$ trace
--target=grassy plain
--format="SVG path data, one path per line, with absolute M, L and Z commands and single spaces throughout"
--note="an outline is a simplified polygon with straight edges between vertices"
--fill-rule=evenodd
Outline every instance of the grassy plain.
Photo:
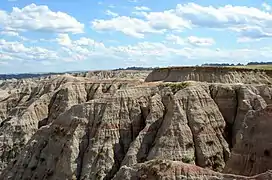
M 257 69 L 268 70 L 272 70 L 272 65 L 247 65 L 243 66 L 229 66 L 235 68 L 240 68 L 253 69 Z

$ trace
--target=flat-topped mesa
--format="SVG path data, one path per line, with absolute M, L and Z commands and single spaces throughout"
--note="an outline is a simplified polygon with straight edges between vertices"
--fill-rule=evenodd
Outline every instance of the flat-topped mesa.
M 147 82 L 161 81 L 168 82 L 194 81 L 208 82 L 213 83 L 234 83 L 257 84 L 271 84 L 272 80 L 272 70 L 252 69 L 241 68 L 223 67 L 188 67 L 184 66 L 182 67 L 177 67 L 159 68 L 155 69 L 149 74 L 145 80 Z
M 143 81 L 146 77 L 151 71 L 152 70 L 102 70 L 98 71 L 92 71 L 80 73 L 75 73 L 74 76 L 80 77 L 84 77 L 94 79 L 100 79 L 98 80 L 105 79 L 139 79 L 137 80 L 142 79 Z

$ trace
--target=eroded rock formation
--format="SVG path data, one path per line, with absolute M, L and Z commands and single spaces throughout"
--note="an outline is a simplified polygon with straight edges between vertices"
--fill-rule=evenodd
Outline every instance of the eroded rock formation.
M 193 81 L 197 81 L 215 83 L 234 83 L 257 84 L 271 84 L 272 80 L 272 70 L 248 69 L 225 67 L 204 67 L 206 68 L 200 67 L 170 67 L 168 68 L 158 68 L 154 70 L 149 74 L 145 80 L 147 82 L 159 81 L 172 82 L 179 82 L 192 80 Z
M 271 129 L 272 127 L 272 104 L 262 109 L 255 111 L 249 111 L 246 116 L 242 127 L 237 135 L 237 142 L 232 151 L 232 155 L 225 168 L 224 172 L 239 174 L 244 175 L 254 175 L 271 169 L 272 159 L 272 141 L 271 137 L 272 133 Z
M 1 179 L 5 180 L 38 179 L 79 179 L 83 180 L 92 179 L 257 179 L 265 179 L 271 176 L 270 169 L 272 169 L 270 139 L 270 129 L 272 93 L 272 87 L 268 84 L 241 84 L 208 83 L 191 81 L 170 83 L 154 82 L 144 82 L 140 80 L 134 80 L 116 79 L 114 75 L 102 74 L 107 80 L 100 78 L 76 77 L 68 75 L 56 76 L 44 79 L 28 80 L 5 83 L 0 86 L 2 92 L 11 91 L 2 95 L 0 102 L 0 157 Z M 232 174 L 238 175 L 228 175 L 221 172 Z

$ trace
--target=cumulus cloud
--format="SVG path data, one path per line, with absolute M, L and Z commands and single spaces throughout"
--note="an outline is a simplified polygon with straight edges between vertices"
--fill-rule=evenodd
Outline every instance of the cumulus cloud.
M 219 62 L 226 62 L 230 63 L 235 62 L 238 58 L 242 64 L 249 61 L 254 61 L 261 58 L 264 62 L 272 59 L 271 48 L 251 49 L 240 48 L 234 49 L 215 48 L 207 47 L 209 43 L 209 38 L 199 38 L 193 37 L 183 38 L 173 35 L 168 36 L 168 40 L 181 40 L 180 44 L 184 46 L 173 46 L 172 44 L 160 42 L 151 42 L 145 41 L 128 45 L 107 46 L 102 43 L 86 37 L 82 37 L 73 41 L 67 34 L 60 34 L 52 44 L 52 48 L 45 48 L 37 46 L 27 46 L 17 41 L 11 42 L 4 40 L 0 40 L 0 50 L 1 62 L 10 63 L 17 63 L 17 61 L 24 62 L 27 64 L 35 63 L 36 64 L 52 66 L 57 61 L 64 66 L 63 62 L 66 61 L 78 63 L 87 62 L 94 64 L 101 63 L 95 68 L 109 68 L 129 66 L 157 66 L 180 65 L 185 64 L 187 65 L 200 64 L 204 62 L 210 63 Z M 189 38 L 195 45 L 187 46 Z M 56 43 L 59 43 L 59 47 L 55 49 Z
M 194 46 L 211 46 L 215 44 L 215 40 L 212 38 L 202 37 L 190 36 L 186 38 L 182 38 L 179 36 L 171 34 L 168 34 L 165 39 L 173 44 L 187 46 L 191 45 Z
M 57 38 L 56 37 L 56 42 L 60 45 L 66 47 L 66 48 L 75 49 L 78 47 L 85 47 L 92 48 L 101 49 L 105 48 L 105 46 L 102 41 L 100 42 L 94 40 L 89 38 L 83 37 L 80 38 L 76 40 L 71 40 L 70 36 L 67 34 L 59 34 Z
M 190 28 L 191 24 L 190 22 L 183 19 L 184 18 L 179 17 L 175 14 L 169 11 L 165 11 L 163 12 L 155 12 L 147 13 L 145 17 L 150 25 L 155 29 L 160 30 L 180 30 L 184 28 Z
M 272 36 L 272 32 L 265 32 L 262 28 L 258 27 L 244 27 L 246 28 L 242 28 L 236 31 L 240 32 L 240 37 L 238 38 L 238 42 L 246 42 L 256 40 L 260 40 L 264 38 L 271 38 Z
M 214 39 L 210 38 L 200 38 L 195 36 L 191 36 L 189 37 L 188 38 L 188 43 L 189 43 L 196 46 L 210 46 L 214 44 L 215 44 L 215 43 Z
M 196 36 L 193 32 L 204 29 L 210 32 L 220 30 L 236 32 L 239 42 L 254 41 L 272 37 L 272 14 L 268 12 L 268 7 L 263 6 L 263 10 L 251 7 L 226 5 L 221 7 L 203 6 L 194 3 L 178 4 L 175 8 L 163 11 L 153 12 L 148 8 L 143 6 L 138 6 L 134 7 L 134 14 L 139 15 L 136 17 L 120 16 L 116 13 L 110 10 L 104 11 L 108 15 L 107 19 L 96 19 L 91 22 L 92 28 L 98 31 L 114 31 L 122 33 L 126 35 L 138 38 L 137 43 L 122 46 L 122 42 L 108 44 L 96 41 L 95 38 L 74 36 L 73 33 L 80 33 L 84 31 L 84 25 L 71 16 L 63 12 L 55 12 L 51 10 L 46 6 L 40 6 L 33 4 L 27 6 L 23 8 L 13 8 L 11 12 L 0 10 L 0 27 L 2 28 L 0 32 L 1 37 L 14 40 L 11 41 L 0 39 L 0 61 L 1 65 L 12 63 L 9 67 L 16 66 L 18 61 L 29 65 L 34 64 L 32 67 L 42 65 L 54 67 L 59 67 L 55 64 L 57 60 L 61 66 L 66 67 L 65 61 L 72 63 L 92 62 L 98 68 L 108 68 L 128 66 L 162 66 L 188 64 L 200 64 L 204 62 L 210 63 L 217 62 L 235 62 L 238 58 L 241 63 L 262 59 L 262 61 L 268 61 L 272 59 L 271 48 L 247 49 L 238 47 L 235 49 L 221 47 L 220 49 L 215 46 L 216 42 L 212 37 L 204 37 L 201 33 Z M 33 41 L 21 42 L 23 33 L 20 31 L 33 31 L 57 33 L 56 39 L 43 39 L 39 37 Z M 151 34 L 159 35 L 159 42 L 151 42 L 152 36 L 149 40 Z M 4 68 L 0 66 L 2 72 Z M 188 32 L 191 28 L 193 31 Z M 189 33 L 188 37 L 184 36 Z M 184 33 L 181 31 L 188 31 Z
M 174 65 L 185 65 L 183 64 L 191 65 L 200 64 L 204 62 L 216 63 L 224 62 L 231 63 L 235 63 L 239 59 L 241 63 L 245 63 L 249 61 L 253 61 L 260 58 L 264 61 L 269 61 L 270 57 L 272 59 L 271 48 L 251 49 L 242 48 L 234 49 L 227 49 L 209 48 L 205 46 L 182 47 L 178 47 L 156 42 L 142 42 L 132 45 L 124 46 L 110 47 L 110 51 L 107 52 L 110 54 L 114 53 L 115 56 L 117 56 L 125 61 L 133 62 L 135 66 L 138 65 L 138 61 L 148 66 L 168 66 L 169 64 Z
M 155 29 L 150 26 L 147 22 L 140 19 L 123 16 L 121 16 L 108 20 L 94 20 L 92 23 L 92 27 L 97 30 L 106 31 L 114 30 L 116 31 L 123 32 L 124 34 L 139 38 L 144 38 L 144 33 L 161 33 L 161 31 Z
M 27 47 L 23 44 L 19 42 L 15 41 L 10 42 L 2 39 L 0 39 L 0 51 L 2 58 L 8 57 L 8 60 L 13 60 L 32 61 L 52 60 L 53 60 L 57 58 L 57 56 L 56 52 L 44 48 L 38 47 Z
M 56 42 L 61 46 L 61 50 L 59 52 L 60 56 L 64 56 L 63 57 L 62 59 L 66 61 L 71 61 L 84 60 L 88 58 L 92 55 L 100 52 L 105 48 L 104 44 L 102 42 L 98 42 L 92 39 L 84 37 L 81 37 L 80 39 L 72 41 L 68 34 L 59 34 L 57 38 L 56 37 Z
M 56 37 L 56 41 L 59 42 L 57 43 L 63 46 L 71 46 L 72 44 L 72 42 L 68 34 L 59 34 L 57 38 Z
M 40 6 L 35 4 L 31 4 L 21 9 L 16 7 L 14 7 L 10 13 L 2 10 L 0 10 L 0 23 L 4 28 L 4 29 L 16 31 L 36 31 L 49 32 L 66 33 L 70 32 L 71 33 L 82 33 L 84 30 L 84 24 L 79 22 L 73 17 L 65 13 L 61 12 L 54 12 L 50 10 L 47 6 Z
M 227 29 L 232 31 L 239 32 L 241 36 L 245 36 L 245 33 L 247 38 L 255 38 L 256 36 L 255 32 L 250 33 L 248 30 L 250 28 L 257 28 L 262 29 L 263 32 L 268 34 L 272 32 L 271 26 L 272 22 L 272 15 L 259 9 L 253 7 L 239 6 L 226 5 L 226 6 L 216 8 L 211 6 L 206 7 L 198 5 L 194 3 L 190 3 L 182 5 L 180 3 L 173 12 L 179 16 L 191 22 L 195 26 L 205 28 L 223 29 Z
M 190 23 L 175 15 L 167 11 L 163 12 L 154 12 L 142 14 L 145 16 L 146 20 L 124 16 L 119 16 L 109 20 L 94 20 L 92 23 L 92 27 L 97 30 L 110 31 L 115 30 L 134 37 L 139 38 L 144 38 L 144 34 L 147 33 L 162 33 L 166 31 L 167 30 L 179 30 L 185 28 L 185 27 L 190 28 Z
M 97 30 L 114 31 L 119 31 L 135 37 L 144 37 L 144 33 L 161 32 L 166 32 L 172 30 L 182 31 L 184 29 L 197 28 L 204 28 L 216 30 L 227 30 L 236 32 L 243 38 L 250 38 L 252 39 L 257 38 L 255 32 L 250 33 L 248 30 L 250 28 L 261 29 L 265 38 L 268 38 L 272 32 L 272 14 L 253 7 L 225 5 L 221 7 L 203 6 L 193 3 L 189 3 L 185 4 L 178 4 L 175 8 L 160 12 L 133 12 L 133 14 L 143 17 L 141 18 L 132 18 L 124 16 L 107 20 L 97 19 L 92 22 L 93 28 Z M 135 28 L 135 22 L 140 22 L 140 25 L 144 25 L 145 30 L 141 30 L 141 28 Z M 128 26 L 124 27 L 125 23 L 131 24 Z M 136 8 L 140 10 L 140 7 Z
M 172 42 L 172 44 L 184 45 L 186 42 L 186 40 L 178 36 L 172 34 L 168 34 L 166 37 L 166 41 L 167 40 L 171 42 Z
M 271 6 L 265 2 L 263 4 L 262 2 L 262 7 L 267 11 L 271 11 Z
M 90 49 L 94 41 L 90 39 L 86 38 L 81 38 L 77 40 L 73 41 L 73 47 L 68 48 L 64 46 L 66 54 L 65 55 L 67 57 L 62 59 L 69 59 L 73 61 L 78 60 L 85 60 L 97 58 L 103 59 L 106 54 L 108 58 L 117 60 L 122 63 L 128 65 L 139 65 L 154 66 L 174 64 L 178 65 L 185 64 L 199 64 L 205 62 L 234 62 L 238 59 L 243 63 L 261 58 L 265 61 L 272 57 L 271 48 L 253 49 L 240 48 L 236 49 L 222 49 L 214 48 L 207 47 L 215 42 L 209 38 L 189 37 L 185 39 L 179 38 L 184 41 L 185 44 L 189 44 L 189 39 L 194 43 L 191 47 L 189 46 L 185 46 L 181 47 L 168 45 L 167 43 L 153 42 L 144 41 L 135 44 L 115 46 L 105 46 L 102 42 L 100 48 Z M 169 38 L 176 38 L 179 36 L 169 36 Z
M 0 34 L 2 35 L 11 36 L 18 37 L 19 35 L 19 33 L 18 32 L 10 31 L 1 31 Z
M 27 41 L 32 42 L 27 38 L 25 37 L 20 35 L 18 32 L 14 31 L 9 31 L 3 30 L 5 31 L 0 31 L 0 35 L 4 36 L 3 37 L 7 36 L 17 38 L 23 41 Z

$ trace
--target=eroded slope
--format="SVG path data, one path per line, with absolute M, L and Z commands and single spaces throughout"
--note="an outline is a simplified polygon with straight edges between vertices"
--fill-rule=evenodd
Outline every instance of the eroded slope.
M 115 82 L 111 80 L 105 81 L 92 81 L 88 79 L 79 77 L 77 78 L 67 75 L 62 76 L 55 76 L 50 78 L 40 79 L 36 79 L 35 81 L 27 80 L 21 80 L 8 83 L 2 84 L 2 91 L 12 91 L 4 96 L 0 102 L 0 148 L 0 170 L 4 169 L 10 161 L 11 161 L 20 153 L 22 148 L 39 128 L 52 122 L 61 114 L 70 108 L 71 106 L 85 102 L 91 99 L 99 98 L 102 96 L 110 95 L 118 89 L 128 86 L 130 84 L 137 84 L 137 81 L 125 81 Z
M 240 135 L 239 131 L 248 117 L 248 111 L 260 111 L 265 108 L 271 103 L 272 89 L 270 85 L 212 84 L 208 84 L 193 82 L 189 82 L 184 85 L 179 83 L 159 85 L 161 83 L 143 83 L 135 81 L 103 81 L 93 82 L 87 79 L 77 81 L 65 82 L 51 93 L 37 97 L 38 101 L 44 96 L 49 98 L 43 106 L 47 106 L 47 115 L 41 116 L 22 115 L 13 117 L 12 121 L 7 120 L 1 128 L 2 138 L 7 140 L 2 143 L 2 169 L 10 162 L 3 172 L 0 179 L 106 179 L 126 177 L 138 178 L 139 167 L 150 167 L 150 162 L 156 162 L 160 167 L 160 159 L 167 159 L 177 167 L 172 170 L 170 179 L 180 178 L 184 176 L 195 176 L 185 171 L 179 169 L 185 167 L 197 168 L 195 177 L 202 177 L 201 173 L 207 173 L 212 175 L 203 177 L 211 179 L 216 177 L 234 179 L 235 176 L 229 176 L 213 172 L 223 170 L 233 160 L 231 150 L 237 148 L 241 142 L 236 139 Z M 23 142 L 13 156 L 6 156 L 6 144 L 13 144 L 9 146 L 14 148 L 14 136 L 18 141 Z M 272 168 L 272 164 L 268 164 L 265 168 L 261 168 L 248 175 L 258 174 Z M 148 170 L 143 178 L 157 178 L 148 174 L 153 173 L 152 168 Z M 15 127 L 27 135 L 16 135 Z M 27 106 L 27 110 L 22 110 L 23 114 L 27 112 L 36 112 Z M 168 171 L 162 171 L 161 178 L 167 177 Z M 9 110 L 3 110 L 4 114 L 9 114 Z M 204 170 L 199 167 L 210 169 L 215 171 Z M 188 163 L 193 165 L 186 165 L 182 163 Z M 235 173 L 231 169 L 229 173 Z

